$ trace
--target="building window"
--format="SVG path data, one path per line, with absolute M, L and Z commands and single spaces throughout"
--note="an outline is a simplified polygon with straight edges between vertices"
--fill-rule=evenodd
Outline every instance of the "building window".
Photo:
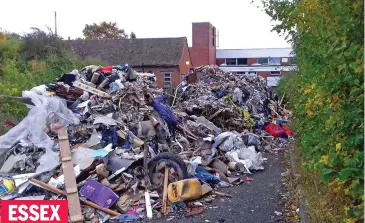
M 271 73 L 270 71 L 271 75 L 281 75 L 281 72 L 279 71 L 271 71 Z
M 290 64 L 292 65 L 296 65 L 297 63 L 296 57 L 291 57 L 290 60 Z
M 269 61 L 269 65 L 280 65 L 280 58 L 278 57 L 273 57 L 271 58 L 270 56 Z
M 257 63 L 264 65 L 267 65 L 268 63 L 268 58 L 258 58 L 257 61 Z
M 227 66 L 232 65 L 237 65 L 237 62 L 235 58 L 227 58 L 226 60 L 226 64 Z
M 247 75 L 246 73 L 247 76 L 253 77 L 257 76 L 257 72 L 253 71 L 249 71 Z
M 288 63 L 288 58 L 282 58 L 281 61 L 283 63 Z
M 169 88 L 171 85 L 171 73 L 164 73 L 164 88 Z
M 237 58 L 237 65 L 247 65 L 248 63 L 248 59 L 246 58 Z

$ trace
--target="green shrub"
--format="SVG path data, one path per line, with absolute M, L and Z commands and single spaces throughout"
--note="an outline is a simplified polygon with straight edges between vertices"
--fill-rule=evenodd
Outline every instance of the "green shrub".
M 91 64 L 100 65 L 104 65 L 104 63 L 96 59 L 89 58 L 85 60 L 81 60 L 70 48 L 66 42 L 52 34 L 52 32 L 45 32 L 41 30 L 33 28 L 33 31 L 23 36 L 18 36 L 14 34 L 5 35 L 1 32 L 0 39 L 0 95 L 15 96 L 21 96 L 23 90 L 29 90 L 34 87 L 43 84 L 53 83 L 61 75 L 74 69 L 80 69 L 85 66 Z M 12 117 L 12 120 L 21 120 L 27 114 L 28 110 L 24 104 L 12 100 L 8 100 L 0 97 L 0 121 L 3 122 L 3 117 Z
M 265 9 L 279 24 L 274 29 L 279 32 L 288 32 L 298 61 L 299 72 L 286 77 L 279 83 L 279 92 L 287 94 L 298 124 L 297 128 L 300 147 L 307 157 L 305 166 L 309 171 L 320 172 L 321 179 L 327 183 L 329 190 L 333 192 L 340 191 L 347 201 L 343 203 L 343 212 L 331 214 L 347 216 L 342 222 L 354 222 L 363 220 L 364 203 L 364 120 L 364 84 L 363 80 L 364 64 L 364 39 L 363 0 L 330 0 L 326 1 L 314 0 L 291 1 L 287 0 L 281 1 L 267 0 L 265 4 Z

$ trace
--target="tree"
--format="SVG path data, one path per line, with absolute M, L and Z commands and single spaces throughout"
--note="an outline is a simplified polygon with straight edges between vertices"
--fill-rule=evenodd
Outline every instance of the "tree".
M 127 35 L 124 29 L 119 29 L 116 23 L 117 22 L 105 22 L 105 21 L 98 24 L 94 23 L 91 25 L 86 24 L 84 29 L 83 32 L 85 39 L 124 39 L 128 38 L 128 33 Z M 134 36 L 136 35 L 133 32 Z
M 59 37 L 54 34 L 50 28 L 48 28 L 48 32 L 41 30 L 42 29 L 31 27 L 32 32 L 28 33 L 21 37 L 24 46 L 22 50 L 22 53 L 26 60 L 41 59 L 45 59 L 51 56 L 51 55 L 61 59 L 62 58 L 66 58 L 71 49 L 70 49 L 69 45 L 65 42 Z
M 134 32 L 131 32 L 130 37 L 132 39 L 136 39 L 136 36 Z

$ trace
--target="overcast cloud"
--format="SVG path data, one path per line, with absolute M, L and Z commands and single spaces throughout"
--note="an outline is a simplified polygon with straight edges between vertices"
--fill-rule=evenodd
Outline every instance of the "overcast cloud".
M 229 48 L 233 49 L 246 48 L 266 48 L 289 47 L 288 43 L 276 33 L 270 31 L 273 24 L 268 16 L 259 8 L 250 4 L 251 0 L 228 0 L 224 1 L 208 0 L 132 0 L 128 1 L 124 0 L 44 0 L 8 0 L 1 3 L 2 10 L 0 14 L 0 27 L 5 30 L 20 33 L 29 32 L 29 27 L 38 27 L 43 29 L 47 26 L 54 28 L 54 11 L 57 11 L 58 34 L 65 38 L 69 37 L 73 38 L 82 37 L 82 31 L 85 25 L 105 21 L 115 22 L 128 33 L 134 31 L 138 38 L 161 37 L 176 37 L 187 36 L 189 44 L 191 44 L 191 22 L 211 22 L 219 32 L 219 48 Z

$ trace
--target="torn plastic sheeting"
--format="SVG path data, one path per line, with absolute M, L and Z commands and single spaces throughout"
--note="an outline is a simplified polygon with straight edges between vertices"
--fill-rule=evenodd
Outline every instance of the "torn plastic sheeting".
M 242 133 L 241 136 L 242 137 L 244 141 L 247 146 L 254 146 L 256 151 L 259 152 L 260 150 L 260 137 L 258 135 L 251 133 Z
M 0 170 L 1 173 L 8 173 L 13 169 L 17 162 L 21 160 L 25 160 L 26 159 L 26 155 L 25 154 L 21 154 L 13 155 L 13 154 L 9 156 L 2 166 Z
M 45 85 L 41 85 L 39 86 L 33 87 L 30 91 L 35 93 L 39 95 L 47 96 L 49 95 L 47 91 L 47 86 Z
M 106 159 L 105 165 L 107 166 L 107 170 L 108 170 L 114 173 L 119 170 L 123 168 L 127 169 L 127 168 L 135 162 L 135 160 L 125 159 L 123 159 L 119 157 L 113 153 L 111 153 L 108 155 L 108 159 Z
M 27 182 L 29 178 L 35 177 L 36 173 L 26 173 L 28 174 L 24 174 L 16 175 L 12 177 L 15 183 L 15 185 L 17 188 L 21 185 Z
M 221 150 L 226 152 L 235 149 L 237 145 L 237 142 L 242 141 L 239 137 L 239 135 L 231 132 L 224 132 L 220 134 L 219 134 L 214 140 L 213 148 L 218 148 Z
M 73 150 L 72 153 L 72 160 L 74 165 L 79 165 L 81 171 L 89 167 L 93 162 L 95 160 L 91 155 L 91 154 L 96 151 L 88 148 L 78 147 L 78 148 Z
M 85 101 L 77 105 L 77 108 L 82 108 L 87 107 L 90 101 L 91 100 L 86 100 L 88 101 Z
M 28 138 L 35 145 L 41 148 L 50 149 L 52 148 L 54 143 L 46 133 L 46 126 L 51 124 L 57 122 L 64 126 L 71 124 L 78 124 L 79 120 L 67 107 L 65 101 L 60 99 L 57 97 L 49 97 L 38 95 L 36 93 L 28 91 L 23 91 L 23 97 L 29 97 L 32 101 L 35 106 L 31 109 L 26 117 L 16 126 L 11 129 L 4 135 L 0 137 L 0 155 L 8 150 L 9 148 L 22 139 L 26 140 Z
M 249 173 L 251 173 L 250 170 L 262 170 L 264 169 L 263 164 L 262 166 L 264 160 L 261 153 L 256 153 L 255 150 L 254 146 L 251 146 L 247 148 L 246 147 L 232 151 L 230 151 L 226 153 L 226 157 L 231 161 L 233 161 L 243 165 L 245 168 L 244 172 Z
M 248 146 L 250 147 L 240 149 L 238 154 L 240 159 L 250 159 L 252 162 L 251 168 L 250 166 L 249 169 L 259 170 L 263 170 L 264 169 L 263 164 L 262 166 L 264 160 L 261 152 L 256 153 L 254 146 Z
M 83 186 L 80 191 L 80 195 L 81 195 L 94 202 L 100 206 L 104 208 L 110 208 L 119 198 L 117 194 L 115 193 L 110 189 L 96 181 L 92 179 L 89 179 Z
M 106 116 L 102 116 L 96 117 L 93 124 L 95 125 L 96 124 L 103 124 L 108 126 L 112 126 L 117 125 L 117 123 L 114 119 L 109 116 L 111 115 L 104 115 Z
M 59 154 L 58 152 L 54 152 L 50 149 L 47 149 L 45 154 L 44 154 L 39 158 L 38 162 L 40 163 L 36 170 L 36 174 L 40 174 L 41 173 L 50 171 L 60 165 L 59 158 Z
M 102 136 L 94 130 L 86 144 L 88 147 L 92 147 L 97 145 L 101 143 L 101 140 Z

